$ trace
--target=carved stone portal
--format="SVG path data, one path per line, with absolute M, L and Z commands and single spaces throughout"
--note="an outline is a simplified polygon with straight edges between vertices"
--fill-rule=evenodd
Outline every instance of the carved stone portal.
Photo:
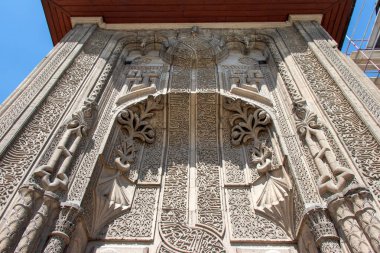
M 325 253 L 380 252 L 380 229 L 377 201 L 370 190 L 378 188 L 378 157 L 366 149 L 377 152 L 379 144 L 355 112 L 337 119 L 332 112 L 341 110 L 340 103 L 350 112 L 349 102 L 335 83 L 339 75 L 332 79 L 324 66 L 313 50 L 291 26 L 274 29 L 203 29 L 197 28 L 171 30 L 111 31 L 93 28 L 94 34 L 88 31 L 89 41 L 60 79 L 25 127 L 0 157 L 4 182 L 14 180 L 7 191 L 6 183 L 2 184 L 1 206 L 5 207 L 0 232 L 0 252 L 13 252 L 108 253 L 112 252 L 177 253 L 227 253 L 320 252 Z M 369 147 L 356 154 L 352 147 L 358 146 L 356 133 L 371 139 Z M 326 86 L 340 96 L 336 105 L 328 90 Z M 67 120 L 64 112 L 72 107 L 74 112 Z M 87 92 L 88 97 L 84 99 L 79 95 Z M 74 110 L 77 104 L 83 104 L 78 110 Z M 290 35 L 297 39 L 293 45 Z M 33 142 L 39 151 L 30 147 Z M 81 78 L 73 78 L 79 71 Z M 377 129 L 372 122 L 369 126 Z

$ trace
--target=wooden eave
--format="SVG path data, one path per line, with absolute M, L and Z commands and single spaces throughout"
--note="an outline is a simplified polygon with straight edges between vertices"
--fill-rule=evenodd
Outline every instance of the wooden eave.
M 246 0 L 167 0 L 58 0 L 41 0 L 42 2 L 53 43 L 57 44 L 72 27 L 71 22 L 71 17 L 102 17 L 105 23 L 111 24 L 134 23 L 190 23 L 227 22 L 284 22 L 288 20 L 289 15 L 316 14 L 323 14 L 322 25 L 331 36 L 341 45 L 343 41 L 350 19 L 354 5 L 355 0 Z

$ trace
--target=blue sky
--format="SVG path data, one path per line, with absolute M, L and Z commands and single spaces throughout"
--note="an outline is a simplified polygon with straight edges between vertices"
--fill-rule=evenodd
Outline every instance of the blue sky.
M 40 0 L 20 0 L 14 1 L 0 0 L 0 8 L 3 12 L 0 16 L 1 31 L 0 48 L 0 103 L 2 103 L 18 85 L 48 53 L 53 47 L 52 42 Z
M 372 28 L 376 18 L 376 13 L 374 13 L 374 9 L 376 5 L 376 0 L 357 0 L 351 20 L 350 24 L 347 31 L 347 35 L 353 39 L 369 38 Z M 348 40 L 346 39 L 342 48 L 342 52 L 346 52 L 346 51 L 350 52 L 356 49 L 351 43 L 348 47 Z M 366 41 L 357 41 L 355 43 L 361 48 L 363 48 L 367 45 Z
M 20 0 L 14 1 L 0 0 L 0 8 L 3 12 L 0 16 L 0 23 L 2 24 L 0 46 L 0 103 L 2 103 L 18 85 L 49 52 L 53 46 L 40 0 Z M 348 30 L 351 35 L 356 21 L 363 3 L 365 4 L 360 17 L 369 17 L 376 0 L 357 0 L 352 20 Z M 360 38 L 363 33 L 364 34 L 367 21 L 361 21 L 357 27 L 354 37 Z M 342 48 L 346 51 L 346 43 Z

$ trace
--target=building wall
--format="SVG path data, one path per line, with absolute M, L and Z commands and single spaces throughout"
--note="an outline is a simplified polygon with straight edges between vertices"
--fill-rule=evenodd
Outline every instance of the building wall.
M 354 65 L 339 52 L 335 43 L 318 23 L 302 21 L 276 28 L 256 29 L 211 29 L 195 27 L 191 29 L 126 31 L 104 30 L 92 25 L 77 25 L 6 103 L 0 114 L 1 217 L 0 250 L 4 252 L 380 252 L 378 211 L 380 156 L 380 94 Z

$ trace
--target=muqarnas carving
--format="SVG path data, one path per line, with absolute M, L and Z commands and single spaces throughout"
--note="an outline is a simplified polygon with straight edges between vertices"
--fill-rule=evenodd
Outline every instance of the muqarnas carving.
M 284 166 L 284 159 L 281 159 L 279 148 L 276 140 L 271 128 L 271 117 L 266 111 L 253 105 L 248 105 L 239 99 L 235 100 L 230 99 L 226 99 L 223 107 L 233 113 L 229 120 L 231 127 L 231 143 L 234 145 L 253 146 L 249 151 L 250 157 L 246 158 L 254 165 L 254 171 L 251 173 L 257 173 L 259 177 L 256 177 L 249 182 L 252 188 L 254 203 L 254 210 L 259 214 L 269 219 L 284 229 L 291 238 L 294 233 L 293 216 L 293 190 L 290 179 Z
M 120 111 L 116 118 L 119 129 L 118 140 L 119 144 L 115 148 L 115 157 L 112 165 L 104 161 L 103 167 L 95 192 L 95 202 L 93 228 L 94 233 L 105 225 L 131 208 L 132 202 L 135 192 L 137 177 L 132 176 L 131 169 L 132 166 L 137 167 L 137 154 L 139 154 L 144 143 L 153 143 L 155 139 L 155 132 L 149 121 L 154 115 L 154 111 L 163 109 L 163 105 L 161 102 L 161 96 L 157 97 L 149 96 L 147 100 Z

